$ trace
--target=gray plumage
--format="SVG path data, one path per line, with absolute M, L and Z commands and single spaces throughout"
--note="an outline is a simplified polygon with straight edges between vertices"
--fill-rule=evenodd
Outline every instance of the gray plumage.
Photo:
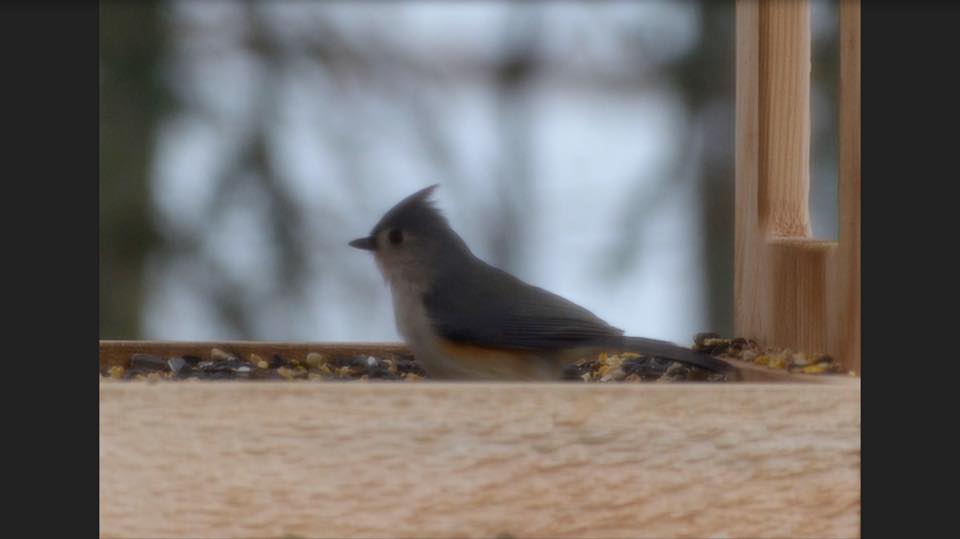
M 465 243 L 450 227 L 446 219 L 429 199 L 435 185 L 410 195 L 388 211 L 372 230 L 370 237 L 355 241 L 350 245 L 375 251 L 378 266 L 392 288 L 398 328 L 413 349 L 420 347 L 422 356 L 435 356 L 439 353 L 435 345 L 427 345 L 431 334 L 451 342 L 495 349 L 547 355 L 564 350 L 589 348 L 632 351 L 688 363 L 719 372 L 730 369 L 729 365 L 710 356 L 663 341 L 623 336 L 623 331 L 608 324 L 586 309 L 557 295 L 522 281 L 474 256 Z

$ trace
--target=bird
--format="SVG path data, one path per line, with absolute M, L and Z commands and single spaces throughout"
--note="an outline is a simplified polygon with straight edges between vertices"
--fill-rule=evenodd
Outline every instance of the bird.
M 538 381 L 563 379 L 564 369 L 578 359 L 602 352 L 631 352 L 672 360 L 723 374 L 733 368 L 720 359 L 662 340 L 624 336 L 623 330 L 610 325 L 585 308 L 542 288 L 529 284 L 475 256 L 431 200 L 438 183 L 409 195 L 386 212 L 367 235 L 349 242 L 349 246 L 370 252 L 391 293 L 396 327 L 411 352 L 430 378 L 445 380 L 515 380 Z

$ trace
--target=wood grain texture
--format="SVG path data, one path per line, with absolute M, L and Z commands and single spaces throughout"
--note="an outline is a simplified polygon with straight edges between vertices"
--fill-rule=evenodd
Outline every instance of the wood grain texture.
M 860 511 L 860 383 L 842 386 L 734 384 L 640 385 L 513 384 L 211 383 L 195 382 L 148 383 L 104 381 L 100 387 L 100 520 L 103 537 L 490 537 L 505 532 L 520 537 L 857 537 Z
M 735 215 L 734 330 L 737 335 L 746 336 L 759 340 L 764 333 L 765 318 L 761 310 L 764 284 L 761 269 L 763 251 L 759 248 L 765 241 L 759 219 L 759 148 L 760 144 L 759 107 L 759 42 L 760 14 L 759 3 L 755 0 L 736 0 L 735 109 Z
M 738 0 L 737 5 L 737 126 L 735 282 L 735 334 L 755 339 L 763 345 L 786 347 L 810 353 L 828 352 L 830 342 L 828 305 L 829 261 L 836 244 L 809 239 L 810 230 L 808 205 L 809 177 L 810 7 L 807 1 L 765 2 Z
M 861 365 L 860 305 L 861 297 L 860 276 L 861 272 L 860 255 L 860 194 L 861 176 L 860 163 L 861 114 L 860 99 L 861 90 L 860 75 L 860 2 L 856 0 L 840 0 L 840 11 L 839 151 L 838 197 L 839 219 L 839 249 L 837 255 L 837 270 L 838 288 L 835 296 L 837 303 L 834 309 L 838 316 L 835 348 L 839 357 L 844 358 L 848 368 L 859 374 Z
M 755 339 L 764 346 L 786 347 L 810 353 L 827 352 L 849 369 L 859 373 L 859 59 L 843 63 L 844 72 L 856 68 L 856 104 L 843 109 L 857 111 L 841 114 L 841 130 L 847 126 L 846 145 L 847 162 L 856 162 L 856 172 L 841 172 L 841 190 L 841 230 L 839 243 L 811 239 L 808 207 L 810 123 L 809 112 L 810 74 L 810 7 L 808 1 L 772 2 L 737 0 L 736 198 L 735 297 L 734 327 L 737 335 Z M 849 73 L 841 77 L 850 88 L 854 85 Z M 850 100 L 854 91 L 849 88 L 843 96 Z M 841 3 L 848 13 L 852 4 Z
M 765 264 L 763 281 L 768 288 L 765 292 L 765 341 L 770 344 L 813 353 L 830 352 L 830 315 L 829 306 L 830 264 L 837 243 L 806 238 L 770 238 L 763 246 Z
M 810 7 L 806 0 L 759 2 L 757 63 L 758 75 L 759 161 L 758 206 L 760 225 L 769 236 L 806 237 L 810 235 L 809 205 L 810 115 L 810 74 L 811 70 Z

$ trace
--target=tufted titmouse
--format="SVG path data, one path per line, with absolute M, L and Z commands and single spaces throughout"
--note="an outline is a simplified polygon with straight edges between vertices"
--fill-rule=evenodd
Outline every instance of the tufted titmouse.
M 369 236 L 351 241 L 348 245 L 373 252 L 378 267 L 391 289 L 396 326 L 417 360 L 431 377 L 443 379 L 559 380 L 565 366 L 582 357 L 604 351 L 628 351 L 680 361 L 718 372 L 732 369 L 725 362 L 668 342 L 623 335 L 623 331 L 609 325 L 584 308 L 545 290 L 529 284 L 475 257 L 428 198 L 437 185 L 433 185 L 408 196 L 387 212 L 376 225 Z

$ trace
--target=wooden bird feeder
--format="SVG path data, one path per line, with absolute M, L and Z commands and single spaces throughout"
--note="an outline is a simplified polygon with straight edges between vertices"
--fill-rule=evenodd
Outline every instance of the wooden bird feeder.
M 100 386 L 100 534 L 105 537 L 855 537 L 860 529 L 860 376 L 802 376 L 739 362 L 744 382 L 716 384 L 406 383 L 179 382 L 150 384 L 103 381 Z M 808 1 L 736 1 L 736 334 L 772 345 L 829 353 L 860 375 L 860 2 L 840 0 L 840 86 L 839 243 L 811 240 L 808 214 L 810 29 Z M 365 354 L 402 351 L 402 345 L 239 342 L 195 343 L 100 341 L 100 366 L 125 365 L 133 352 L 204 355 L 214 346 L 240 354 L 339 352 Z

